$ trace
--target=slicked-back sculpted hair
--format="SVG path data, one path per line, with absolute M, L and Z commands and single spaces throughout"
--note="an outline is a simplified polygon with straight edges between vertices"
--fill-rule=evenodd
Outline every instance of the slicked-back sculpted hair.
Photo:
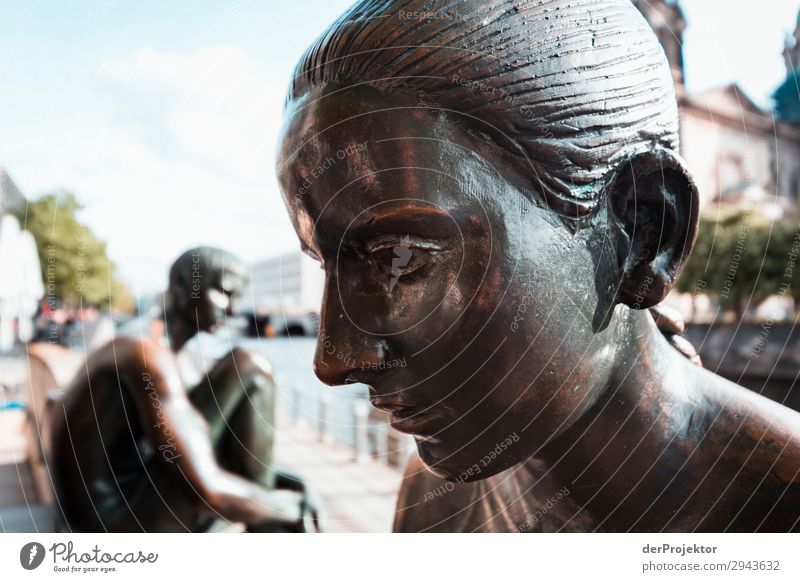
M 441 0 L 362 0 L 345 13 L 315 42 L 299 63 L 288 96 L 294 100 L 316 86 L 327 84 L 370 86 L 380 91 L 405 94 L 419 104 L 445 111 L 473 130 L 492 137 L 503 148 L 526 162 L 535 176 L 534 186 L 554 209 L 572 220 L 590 215 L 599 205 L 605 175 L 631 153 L 658 146 L 678 150 L 678 117 L 672 77 L 664 52 L 648 24 L 629 0 Z
M 178 257 L 171 266 L 169 274 L 169 286 L 167 293 L 166 301 L 168 308 L 176 308 L 179 304 L 188 303 L 193 291 L 193 281 L 197 281 L 198 287 L 205 289 L 219 284 L 225 270 L 246 273 L 246 267 L 237 257 L 221 249 L 207 246 L 201 246 L 187 250 Z

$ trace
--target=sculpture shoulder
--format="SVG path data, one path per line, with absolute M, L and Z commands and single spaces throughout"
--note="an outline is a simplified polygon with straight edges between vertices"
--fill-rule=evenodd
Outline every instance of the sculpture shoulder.
M 244 373 L 261 375 L 273 380 L 273 372 L 272 367 L 268 360 L 262 355 L 247 349 L 240 347 L 236 347 L 230 352 L 229 356 L 236 367 Z
M 126 337 L 119 337 L 106 343 L 90 353 L 75 374 L 60 401 L 73 426 L 77 418 L 92 424 L 97 422 L 94 416 L 87 413 L 88 398 L 91 397 L 92 405 L 88 410 L 93 410 L 95 406 L 100 407 L 104 416 L 113 415 L 113 410 L 124 411 L 126 398 L 132 398 L 134 402 L 143 402 L 151 392 L 162 397 L 176 388 L 175 374 L 171 374 L 169 354 L 152 341 Z M 57 427 L 64 416 L 56 414 L 54 421 Z M 112 426 L 107 423 L 106 428 Z
M 154 367 L 161 363 L 166 351 L 150 339 L 142 339 L 125 336 L 119 336 L 103 345 L 91 353 L 87 359 L 88 366 L 103 366 L 112 363 L 116 366 L 124 366 L 133 365 L 143 368 Z
M 706 379 L 705 392 L 706 402 L 697 403 L 702 412 L 694 417 L 703 417 L 702 426 L 695 426 L 695 433 L 709 435 L 704 439 L 712 443 L 731 442 L 727 449 L 730 454 L 746 459 L 747 466 L 762 476 L 767 472 L 778 482 L 800 484 L 800 413 L 767 398 L 755 392 L 706 371 L 701 377 Z
M 115 377 L 114 387 L 127 386 L 127 392 L 136 399 L 144 398 L 147 392 L 157 394 L 162 398 L 181 396 L 185 391 L 174 356 L 171 352 L 151 340 L 126 337 L 118 337 L 95 350 L 87 357 L 86 364 L 75 380 L 75 384 L 93 384 L 97 387 L 96 378 Z
M 703 383 L 703 399 L 710 410 L 718 410 L 720 418 L 739 420 L 743 429 L 757 433 L 760 428 L 762 434 L 779 435 L 791 441 L 795 447 L 800 447 L 800 413 L 797 412 L 754 391 L 729 381 L 713 373 L 699 369 Z
M 271 365 L 263 356 L 241 347 L 237 347 L 218 360 L 209 372 L 208 376 L 212 383 L 225 382 L 233 378 L 237 384 L 243 382 L 264 387 L 274 387 L 274 379 Z

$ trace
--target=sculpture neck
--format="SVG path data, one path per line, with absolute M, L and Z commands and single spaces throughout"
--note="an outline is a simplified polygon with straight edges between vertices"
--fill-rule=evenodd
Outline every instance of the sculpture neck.
M 171 352 L 175 353 L 179 352 L 184 345 L 197 333 L 197 329 L 192 324 L 180 315 L 168 309 L 165 314 L 166 333 L 169 340 L 169 347 Z
M 530 462 L 546 467 L 549 481 L 576 491 L 575 501 L 589 505 L 596 498 L 612 504 L 631 494 L 631 484 L 646 478 L 655 462 L 680 464 L 681 458 L 664 454 L 664 435 L 674 434 L 690 414 L 691 399 L 687 397 L 697 368 L 669 345 L 647 312 L 626 309 L 617 314 L 620 342 L 608 378 L 599 389 L 595 402 L 573 425 L 542 449 Z

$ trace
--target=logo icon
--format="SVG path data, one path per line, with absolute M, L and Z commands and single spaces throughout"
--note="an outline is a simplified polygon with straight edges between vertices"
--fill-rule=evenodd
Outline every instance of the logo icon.
M 400 240 L 400 245 L 393 248 L 393 251 L 395 256 L 392 260 L 390 287 L 390 292 L 393 290 L 402 273 L 402 269 L 407 266 L 412 256 L 412 252 L 410 249 L 410 237 L 407 235 Z
M 37 542 L 30 542 L 23 546 L 20 552 L 20 562 L 23 568 L 27 570 L 33 570 L 40 566 L 44 559 L 46 552 L 44 546 Z

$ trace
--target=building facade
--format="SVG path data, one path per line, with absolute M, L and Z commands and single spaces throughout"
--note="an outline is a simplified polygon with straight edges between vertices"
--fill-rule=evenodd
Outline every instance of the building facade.
M 324 273 L 319 264 L 302 252 L 296 251 L 279 256 L 259 261 L 251 265 L 250 282 L 242 302 L 242 309 L 249 311 L 259 312 L 290 311 L 318 311 L 321 304 L 324 282 Z
M 680 112 L 681 155 L 685 158 L 698 183 L 701 207 L 717 202 L 741 203 L 748 200 L 760 202 L 779 218 L 788 213 L 795 213 L 800 192 L 800 103 L 798 85 L 794 82 L 800 63 L 800 23 L 792 39 L 788 40 L 785 55 L 787 66 L 787 80 L 782 91 L 776 91 L 774 111 L 764 110 L 750 100 L 735 83 L 697 94 L 688 94 L 684 85 L 683 34 L 688 24 L 677 0 L 632 0 L 655 31 L 663 46 L 672 70 Z M 796 109 L 797 116 L 788 115 Z M 779 93 L 784 95 L 783 101 L 779 100 Z
M 12 180 L 2 165 L 0 165 L 0 214 L 8 212 L 16 212 L 24 209 L 26 200 Z

